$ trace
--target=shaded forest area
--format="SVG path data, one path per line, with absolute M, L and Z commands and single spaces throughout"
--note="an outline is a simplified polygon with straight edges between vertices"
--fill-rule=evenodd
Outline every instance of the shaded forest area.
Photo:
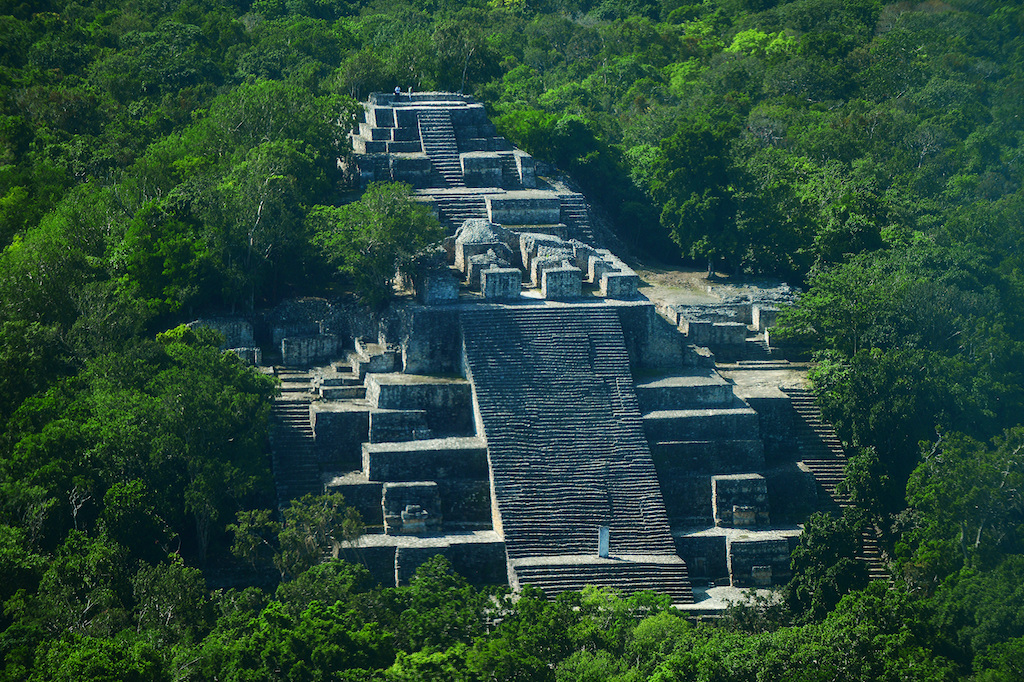
M 2 2 L 0 6 L 0 614 L 0 679 L 21 680 L 720 680 L 1022 679 L 1024 671 L 1024 144 L 1024 4 L 978 0 L 883 3 L 873 0 L 588 0 L 352 1 L 339 0 Z M 398 241 L 380 206 L 432 230 L 394 187 L 354 205 L 336 161 L 349 153 L 346 131 L 366 94 L 395 87 L 473 93 L 512 142 L 570 174 L 612 217 L 619 237 L 634 249 L 735 274 L 772 274 L 804 285 L 807 293 L 783 315 L 780 333 L 817 353 L 813 379 L 823 409 L 853 453 L 847 484 L 863 515 L 878 526 L 894 562 L 895 583 L 867 585 L 851 560 L 859 518 L 813 517 L 793 560 L 795 578 L 779 602 L 735 608 L 718 624 L 689 624 L 659 598 L 590 591 L 548 602 L 531 593 L 514 603 L 502 591 L 473 589 L 440 562 L 427 564 L 410 587 L 381 589 L 354 563 L 313 564 L 333 538 L 356 537 L 359 525 L 336 499 L 301 500 L 280 523 L 274 517 L 265 435 L 273 383 L 217 349 L 218 338 L 175 325 L 202 314 L 245 312 L 294 296 L 362 289 L 356 274 L 409 256 L 400 249 L 370 254 L 351 221 L 370 221 L 385 240 Z M 209 590 L 213 575 L 246 574 L 257 587 Z

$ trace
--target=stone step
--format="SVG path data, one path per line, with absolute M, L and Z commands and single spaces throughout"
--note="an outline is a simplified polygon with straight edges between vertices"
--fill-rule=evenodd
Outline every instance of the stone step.
M 319 390 L 319 394 L 323 399 L 328 400 L 359 399 L 366 397 L 366 387 L 358 385 L 345 385 L 341 386 L 322 386 Z
M 642 431 L 642 422 L 617 315 L 609 309 L 548 308 L 484 311 L 462 314 L 466 356 L 488 442 L 495 494 L 510 558 L 594 552 L 598 525 L 612 526 L 612 551 L 667 555 L 675 552 L 653 464 Z
M 561 556 L 553 559 L 556 563 L 531 562 L 527 559 L 513 562 L 513 580 L 520 588 L 529 585 L 542 589 L 550 599 L 565 591 L 578 591 L 589 585 L 607 587 L 619 590 L 627 595 L 643 590 L 649 590 L 670 596 L 674 603 L 693 603 L 693 597 L 685 564 L 676 557 L 666 557 L 664 561 L 625 560 L 618 558 L 601 560 L 595 557 Z
M 362 447 L 363 469 L 369 481 L 393 481 L 442 480 L 456 478 L 478 480 L 488 480 L 487 448 L 484 439 L 477 437 L 450 437 L 444 438 L 382 443 L 364 443 Z
M 635 388 L 642 411 L 650 411 L 672 409 L 691 409 L 696 407 L 729 405 L 735 401 L 733 387 L 714 371 L 709 369 L 700 369 L 690 373 L 643 379 L 636 382 Z
M 660 410 L 649 411 L 643 414 L 643 425 L 649 441 L 657 443 L 686 440 L 723 439 L 734 439 L 738 437 L 749 439 L 759 438 L 759 426 L 757 413 L 745 404 L 741 407 L 694 409 Z

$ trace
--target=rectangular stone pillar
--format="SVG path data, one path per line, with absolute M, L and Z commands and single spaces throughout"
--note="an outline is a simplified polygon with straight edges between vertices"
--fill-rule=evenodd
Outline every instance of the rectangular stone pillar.
M 579 268 L 571 267 L 557 267 L 544 270 L 541 283 L 542 292 L 544 299 L 563 299 L 576 298 L 581 295 L 581 273 Z
M 501 268 L 493 266 L 480 272 L 480 289 L 485 299 L 511 299 L 520 297 L 522 282 L 522 272 L 516 268 Z

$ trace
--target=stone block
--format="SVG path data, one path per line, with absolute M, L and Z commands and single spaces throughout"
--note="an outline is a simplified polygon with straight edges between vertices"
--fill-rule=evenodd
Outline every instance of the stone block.
M 241 348 L 230 348 L 228 350 L 236 355 L 245 363 L 249 365 L 256 366 L 262 365 L 262 349 L 258 347 L 245 347 Z
M 662 410 L 645 413 L 643 417 L 644 429 L 649 441 L 660 442 L 724 439 L 759 439 L 757 413 L 737 400 L 737 406 L 726 408 L 707 408 L 672 410 Z
M 447 478 L 437 482 L 442 505 L 441 509 L 446 529 L 454 530 L 492 530 L 492 517 L 490 484 L 488 480 L 480 480 L 465 478 Z
M 736 392 L 758 415 L 760 433 L 765 445 L 766 461 L 771 462 L 794 461 L 798 456 L 793 441 L 793 411 L 790 397 L 774 386 L 751 386 L 740 389 Z
M 431 176 L 432 166 L 429 158 L 424 154 L 410 154 L 399 156 L 394 156 L 390 158 L 391 170 L 391 175 L 396 182 L 405 182 L 417 187 L 423 187 L 427 185 Z
M 732 384 L 728 383 L 715 370 L 695 370 L 688 373 L 679 373 L 636 381 L 635 389 L 641 409 L 645 411 L 684 409 L 700 407 L 729 407 L 734 403 L 735 397 Z
M 714 358 L 708 353 L 701 353 L 687 343 L 687 338 L 668 324 L 657 314 L 654 303 L 641 299 L 628 304 L 614 306 L 620 320 L 632 368 L 655 369 L 662 371 L 677 370 L 683 367 L 714 367 Z
M 458 300 L 459 290 L 459 282 L 449 269 L 443 270 L 431 270 L 417 274 L 414 278 L 414 286 L 418 302 L 426 305 L 440 305 L 454 302 Z
M 336 357 L 339 349 L 339 340 L 334 334 L 321 334 L 316 336 L 293 338 L 282 338 L 281 343 L 281 349 L 282 365 L 292 367 L 305 367 L 324 362 Z
M 370 106 L 365 108 L 366 121 L 370 126 L 380 128 L 391 128 L 395 127 L 395 112 L 393 107 L 389 106 Z
M 690 320 L 701 320 L 715 322 L 739 322 L 745 324 L 752 324 L 752 306 L 750 300 L 739 300 L 706 304 L 678 304 L 673 306 L 682 318 Z
M 506 552 L 504 543 L 499 541 L 477 542 L 453 543 L 445 550 L 444 554 L 450 561 L 453 569 L 458 575 L 465 576 L 468 582 L 474 585 L 480 585 L 507 584 L 507 569 Z
M 368 140 L 383 140 L 387 141 L 392 139 L 392 128 L 376 127 L 366 122 L 359 123 L 359 135 Z
M 473 430 L 472 388 L 469 382 L 460 378 L 446 378 L 415 375 L 404 373 L 369 374 L 366 380 L 367 400 L 373 408 L 395 410 L 422 410 L 427 428 L 438 434 L 464 434 Z
M 597 254 L 597 250 L 592 246 L 576 240 L 570 240 L 570 244 L 573 250 L 573 264 L 589 276 L 589 267 L 590 257 Z
M 531 232 L 520 232 L 518 236 L 521 261 L 522 266 L 525 271 L 530 272 L 533 258 L 537 255 L 538 247 L 545 246 L 555 248 L 564 246 L 564 242 L 560 237 L 547 234 Z
M 326 470 L 352 471 L 357 470 L 361 467 L 361 444 L 369 438 L 369 407 L 346 403 L 327 403 L 317 402 L 310 405 L 310 420 L 314 435 L 318 458 Z
M 515 155 L 516 163 L 520 181 L 524 187 L 531 189 L 536 188 L 537 182 L 536 183 L 535 161 L 531 155 L 516 150 Z
M 686 526 L 713 525 L 713 516 L 712 512 L 710 474 L 696 472 L 679 467 L 667 467 L 662 464 L 656 464 L 659 486 L 664 500 L 666 512 L 672 526 Z
M 746 342 L 747 328 L 746 324 L 741 322 L 719 322 L 703 319 L 699 320 L 683 319 L 679 326 L 680 331 L 685 334 L 692 343 L 702 346 L 731 346 L 742 345 Z
M 752 323 L 756 328 L 758 332 L 764 332 L 768 327 L 775 326 L 779 310 L 776 306 L 767 306 L 760 304 L 754 304 L 752 307 Z
M 747 538 L 731 538 L 727 545 L 730 578 L 733 587 L 765 587 L 775 584 L 782 584 L 788 581 L 791 575 L 790 568 L 790 548 L 787 538 L 759 538 L 755 536 Z
M 344 498 L 345 505 L 355 508 L 360 514 L 365 524 L 370 528 L 379 532 L 383 530 L 383 518 L 382 499 L 383 483 L 378 481 L 370 481 L 360 480 L 358 475 L 353 475 L 335 477 L 325 485 L 325 492 L 330 493 L 341 493 Z
M 562 253 L 556 251 L 553 255 L 537 255 L 531 259 L 530 269 L 531 283 L 535 286 L 541 286 L 543 278 L 543 273 L 547 270 L 554 268 L 569 267 L 569 263 Z
M 505 244 L 499 241 L 479 242 L 462 242 L 457 239 L 455 246 L 455 264 L 457 268 L 468 276 L 469 264 L 470 258 L 477 255 L 484 254 L 491 250 L 495 251 L 496 255 L 500 254 L 505 255 L 510 261 L 512 256 L 511 252 Z
M 544 224 L 555 224 L 560 222 L 560 202 L 558 198 L 539 192 L 527 190 L 525 191 L 510 191 L 500 195 L 490 195 L 485 198 L 490 221 L 505 225 Z
M 396 587 L 395 568 L 397 547 L 393 545 L 369 545 L 361 544 L 355 548 L 342 548 L 338 554 L 338 558 L 354 563 L 362 564 L 368 571 L 372 580 L 384 587 Z
M 356 153 L 365 154 L 379 154 L 386 153 L 387 147 L 387 141 L 382 141 L 366 140 L 365 138 L 357 137 L 352 138 L 353 149 Z
M 561 266 L 544 270 L 541 282 L 541 287 L 543 298 L 551 300 L 561 300 L 575 298 L 581 296 L 581 285 L 582 279 L 580 269 L 570 266 Z
M 368 439 L 369 443 L 404 442 L 431 437 L 426 421 L 426 412 L 422 410 L 391 410 L 371 409 L 369 415 Z
M 712 504 L 716 526 L 735 527 L 750 527 L 767 525 L 769 521 L 768 499 L 765 478 L 759 474 L 738 474 L 716 475 L 711 478 L 712 492 Z
M 388 482 L 383 484 L 382 506 L 383 510 L 384 530 L 386 535 L 416 535 L 439 532 L 442 527 L 442 519 L 440 498 L 436 483 L 431 481 L 419 481 L 415 482 Z
M 386 152 L 389 154 L 414 154 L 423 152 L 422 146 L 418 140 L 410 140 L 408 141 L 388 141 L 386 144 Z
M 810 472 L 800 468 L 797 462 L 789 462 L 784 464 L 780 464 L 764 472 L 769 499 L 771 503 L 771 515 L 774 523 L 798 523 L 804 520 L 818 508 L 818 485 Z
M 353 374 L 362 379 L 369 373 L 386 373 L 395 371 L 399 356 L 397 348 L 373 343 L 357 337 L 355 341 L 356 352 L 349 354 L 350 367 Z
M 411 141 L 419 144 L 420 139 L 418 125 L 409 125 L 391 129 L 392 134 L 391 139 L 396 142 L 401 141 Z
M 403 481 L 465 479 L 483 481 L 488 479 L 487 451 L 482 439 L 474 437 L 460 437 L 413 441 L 402 443 L 362 443 L 363 470 L 371 481 Z
M 484 152 L 489 151 L 491 147 L 490 140 L 487 138 L 471 136 L 458 137 L 458 148 L 461 153 L 478 152 Z
M 460 154 L 464 180 L 467 187 L 502 187 L 502 164 L 498 153 L 481 151 L 482 152 L 469 152 Z
M 727 322 L 717 323 L 712 324 L 711 337 L 708 344 L 713 346 L 730 345 L 742 345 L 746 343 L 747 325 L 741 322 Z
M 490 300 L 501 300 L 518 298 L 521 294 L 522 284 L 522 272 L 517 268 L 501 268 L 492 266 L 480 273 L 480 290 L 484 298 Z
M 697 580 L 709 583 L 726 583 L 729 579 L 729 567 L 727 558 L 726 535 L 719 533 L 691 533 L 676 536 L 675 541 L 677 553 L 685 562 L 691 579 Z
M 405 335 L 402 341 L 402 364 L 405 372 L 413 374 L 454 374 L 459 372 L 461 360 L 461 340 L 459 332 L 458 311 L 452 307 L 414 307 L 403 311 L 405 318 Z
M 204 318 L 188 323 L 188 328 L 203 327 L 216 331 L 223 336 L 222 349 L 246 348 L 255 346 L 253 327 L 252 323 L 247 320 L 239 318 Z
M 399 128 L 413 129 L 417 131 L 418 138 L 418 126 L 419 122 L 418 118 L 419 114 L 418 109 L 405 106 L 395 108 L 395 126 Z
M 600 279 L 600 295 L 604 297 L 619 300 L 630 300 L 637 297 L 639 285 L 639 278 L 635 273 L 629 272 L 605 272 Z
M 483 105 L 478 103 L 471 103 L 463 106 L 454 107 L 449 110 L 453 127 L 459 128 L 465 126 L 481 126 L 487 124 L 489 121 Z
M 599 252 L 591 256 L 587 266 L 587 279 L 594 284 L 600 284 L 602 276 L 608 272 L 617 272 L 618 268 L 613 264 L 607 260 L 605 256 Z
M 695 473 L 710 474 L 740 473 L 761 470 L 764 466 L 764 453 L 762 441 L 754 439 L 716 439 L 714 440 L 689 440 L 657 442 L 651 444 L 652 459 L 660 475 L 675 476 Z
M 467 285 L 472 289 L 480 289 L 480 275 L 483 270 L 495 267 L 511 267 L 511 252 L 503 245 L 498 245 L 494 248 L 490 249 L 485 253 L 471 256 L 467 265 L 466 274 Z
M 713 331 L 714 323 L 710 321 L 700 320 L 691 320 L 683 319 L 679 324 L 679 329 L 687 338 L 692 343 L 699 346 L 709 346 L 713 337 Z

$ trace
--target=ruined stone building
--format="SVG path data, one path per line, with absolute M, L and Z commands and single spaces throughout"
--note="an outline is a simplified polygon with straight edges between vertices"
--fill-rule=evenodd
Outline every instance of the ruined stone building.
M 767 382 L 731 381 L 715 361 L 732 356 L 732 372 L 769 372 L 780 367 L 757 343 L 773 320 L 774 307 L 749 300 L 702 310 L 658 308 L 638 292 L 639 277 L 614 254 L 595 243 L 585 197 L 538 176 L 533 159 L 497 135 L 481 104 L 450 92 L 371 96 L 353 142 L 361 179 L 409 182 L 449 229 L 444 252 L 411 283 L 415 291 L 379 316 L 320 300 L 292 302 L 266 322 L 281 353 L 283 392 L 275 407 L 274 468 L 281 503 L 312 491 L 339 491 L 362 512 L 369 531 L 355 547 L 341 548 L 344 557 L 363 562 L 385 583 L 403 583 L 428 557 L 441 552 L 471 581 L 541 586 L 549 595 L 594 584 L 666 593 L 679 605 L 693 602 L 693 587 L 778 585 L 789 578 L 789 557 L 807 513 L 831 502 L 829 494 L 842 469 L 842 451 L 816 437 L 801 417 L 806 397 Z

